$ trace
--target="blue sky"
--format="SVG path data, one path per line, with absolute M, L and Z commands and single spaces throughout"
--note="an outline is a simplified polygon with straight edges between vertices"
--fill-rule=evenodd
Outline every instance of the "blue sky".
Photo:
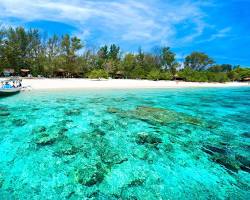
M 207 53 L 219 63 L 230 63 L 235 65 L 250 66 L 250 0 L 223 0 L 219 1 L 211 0 L 125 0 L 32 0 L 0 0 L 0 23 L 4 26 L 24 26 L 27 28 L 36 28 L 40 29 L 43 35 L 60 34 L 68 33 L 79 37 L 84 41 L 86 48 L 93 48 L 97 49 L 100 45 L 114 43 L 120 45 L 124 53 L 128 51 L 136 52 L 139 47 L 146 51 L 150 51 L 158 46 L 170 46 L 177 53 L 177 57 L 180 61 L 188 54 L 195 50 Z

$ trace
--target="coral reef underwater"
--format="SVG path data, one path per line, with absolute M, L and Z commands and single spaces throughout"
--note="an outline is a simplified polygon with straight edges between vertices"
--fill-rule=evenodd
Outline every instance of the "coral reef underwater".
M 26 93 L 0 100 L 0 199 L 115 199 L 233 199 L 248 199 L 250 195 L 250 131 L 249 133 L 250 88 L 220 89 L 149 90 L 107 91 L 98 92 L 91 91 L 55 92 L 33 91 L 32 94 Z

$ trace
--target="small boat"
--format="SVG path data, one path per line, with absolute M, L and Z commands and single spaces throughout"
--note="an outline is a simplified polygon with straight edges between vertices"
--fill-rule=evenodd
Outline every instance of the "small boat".
M 8 96 L 16 94 L 20 92 L 22 88 L 20 87 L 18 88 L 13 88 L 5 89 L 1 88 L 0 91 L 0 96 Z
M 1 81 L 0 90 L 0 97 L 10 96 L 18 93 L 22 90 L 22 87 L 21 80 L 17 79 L 9 79 L 11 80 L 7 80 Z

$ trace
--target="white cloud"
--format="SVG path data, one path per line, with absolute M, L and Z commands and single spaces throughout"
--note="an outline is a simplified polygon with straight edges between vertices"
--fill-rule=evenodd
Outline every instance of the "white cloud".
M 211 41 L 219 38 L 223 38 L 229 36 L 230 30 L 231 32 L 231 27 L 228 27 L 220 30 L 216 33 L 212 35 L 211 36 L 208 40 L 209 41 Z
M 210 42 L 218 39 L 227 37 L 231 36 L 230 33 L 232 29 L 231 27 L 228 27 L 221 29 L 216 32 L 217 33 L 212 34 L 206 39 L 204 39 L 197 42 L 199 43 Z
M 199 7 L 205 5 L 197 1 L 179 1 L 163 0 L 165 1 L 153 0 L 136 1 L 130 0 L 120 0 L 116 1 L 112 0 L 98 0 L 94 1 L 90 0 L 74 0 L 70 1 L 64 0 L 0 0 L 0 19 L 4 20 L 10 17 L 18 18 L 24 21 L 45 20 L 57 21 L 72 24 L 79 29 L 79 34 L 83 33 L 82 38 L 87 38 L 95 29 L 109 31 L 109 34 L 123 41 L 142 41 L 145 43 L 152 43 L 156 42 L 163 45 L 170 45 L 177 42 L 188 43 L 201 35 L 207 25 L 204 21 L 204 14 Z M 176 26 L 183 23 L 191 23 L 194 28 L 193 32 L 186 35 L 180 40 L 176 40 L 177 29 Z M 222 32 L 212 37 L 218 37 L 224 33 Z

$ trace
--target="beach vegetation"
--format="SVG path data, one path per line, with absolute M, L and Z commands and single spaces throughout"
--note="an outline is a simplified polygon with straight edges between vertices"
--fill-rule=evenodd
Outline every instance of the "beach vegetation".
M 105 70 L 101 69 L 95 69 L 97 70 L 93 70 L 89 73 L 88 78 L 95 79 L 104 78 L 108 78 L 108 74 Z
M 217 64 L 213 66 L 209 68 L 208 67 L 208 71 L 215 72 L 228 72 L 232 71 L 233 67 L 233 66 L 229 64 L 225 64 L 219 65 Z
M 150 71 L 148 75 L 148 79 L 157 81 L 158 80 L 160 79 L 161 72 L 157 70 L 153 70 L 151 71 Z
M 162 60 L 164 69 L 169 71 L 172 75 L 174 77 L 176 75 L 177 71 L 178 64 L 175 56 L 177 55 L 169 49 L 171 48 L 169 47 L 163 47 L 162 50 Z
M 242 68 L 238 66 L 238 68 L 237 66 L 233 72 L 237 74 L 238 75 L 237 79 L 238 77 L 238 80 L 241 80 L 245 78 L 249 78 L 250 76 L 250 69 L 248 68 Z
M 184 64 L 186 68 L 187 67 L 188 67 L 194 70 L 201 71 L 206 69 L 214 63 L 213 59 L 209 57 L 209 56 L 202 52 L 192 52 L 190 55 L 186 56 Z
M 185 68 L 178 73 L 179 77 L 181 77 L 183 80 L 191 82 L 221 82 L 221 83 L 225 82 L 230 81 L 229 77 L 228 77 L 227 73 L 219 72 L 212 72 L 207 70 L 201 71 L 197 71 L 192 69 L 188 67 L 186 68 Z
M 154 81 L 161 80 L 172 80 L 173 78 L 173 76 L 171 72 L 167 71 L 157 70 L 155 69 L 151 71 L 148 74 L 147 79 L 152 80 L 156 80 Z
M 194 51 L 185 57 L 183 62 L 177 59 L 175 54 L 170 47 L 165 46 L 157 48 L 152 52 L 145 52 L 140 47 L 137 52 L 130 52 L 122 53 L 121 49 L 117 44 L 104 45 L 97 49 L 86 48 L 80 38 L 66 34 L 61 36 L 56 35 L 44 36 L 38 29 L 26 29 L 22 27 L 9 28 L 1 27 L 0 30 L 0 75 L 3 75 L 5 69 L 13 69 L 13 75 L 21 75 L 21 70 L 26 68 L 32 76 L 57 77 L 74 78 L 115 78 L 138 79 L 163 80 L 173 80 L 178 79 L 186 81 L 203 82 L 219 82 L 248 80 L 250 76 L 250 69 L 238 66 L 234 66 L 230 64 L 217 64 L 210 56 L 203 52 Z

